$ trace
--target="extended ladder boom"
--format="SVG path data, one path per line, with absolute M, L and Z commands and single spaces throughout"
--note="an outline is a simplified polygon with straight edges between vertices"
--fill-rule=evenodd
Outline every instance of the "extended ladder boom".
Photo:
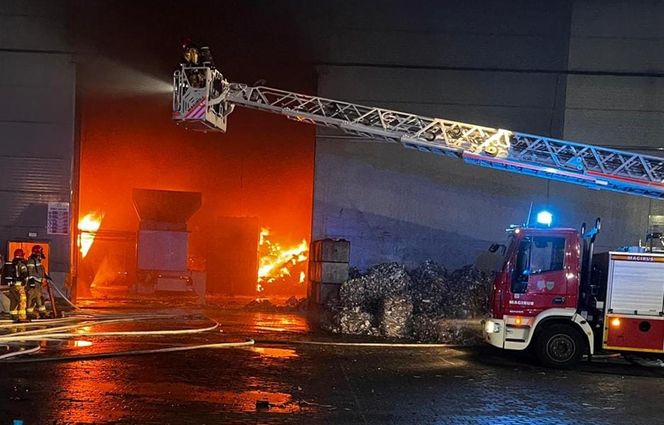
M 270 88 L 228 82 L 217 69 L 211 67 L 182 65 L 174 74 L 173 119 L 188 128 L 205 131 L 225 131 L 228 116 L 236 105 L 276 113 L 295 120 L 338 129 L 347 133 L 401 144 L 405 147 L 462 159 L 468 163 L 583 185 L 590 188 L 608 190 L 660 199 L 664 198 L 664 158 L 662 158 L 522 133 L 406 113 Z

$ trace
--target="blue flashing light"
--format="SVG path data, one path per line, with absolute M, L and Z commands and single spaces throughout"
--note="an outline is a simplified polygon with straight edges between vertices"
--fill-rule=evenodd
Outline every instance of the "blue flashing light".
M 549 212 L 545 210 L 541 210 L 543 211 L 538 212 L 536 218 L 537 223 L 541 225 L 550 226 L 551 226 L 553 217 L 553 215 Z

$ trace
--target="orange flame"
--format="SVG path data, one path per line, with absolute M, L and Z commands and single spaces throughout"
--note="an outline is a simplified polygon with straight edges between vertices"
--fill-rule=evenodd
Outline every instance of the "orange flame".
M 80 232 L 78 243 L 79 249 L 83 258 L 85 258 L 89 251 L 95 239 L 96 233 L 99 229 L 104 216 L 103 212 L 95 211 L 85 215 L 78 223 L 78 228 Z
M 270 232 L 269 228 L 262 228 L 260 233 L 259 244 L 259 262 L 257 292 L 264 292 L 266 283 L 272 283 L 278 280 L 285 280 L 292 277 L 292 270 L 295 266 L 304 262 L 308 259 L 308 244 L 306 240 L 302 240 L 299 244 L 289 248 L 282 248 L 280 244 L 269 240 Z M 306 275 L 304 271 L 300 271 L 298 283 L 304 283 Z

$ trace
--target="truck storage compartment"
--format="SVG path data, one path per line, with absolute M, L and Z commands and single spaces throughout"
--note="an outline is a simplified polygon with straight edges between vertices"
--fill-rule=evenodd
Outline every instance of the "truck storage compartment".
M 622 351 L 635 351 L 664 352 L 664 255 L 645 253 L 610 252 L 609 257 L 608 279 L 606 305 L 606 316 L 604 322 L 604 348 Z

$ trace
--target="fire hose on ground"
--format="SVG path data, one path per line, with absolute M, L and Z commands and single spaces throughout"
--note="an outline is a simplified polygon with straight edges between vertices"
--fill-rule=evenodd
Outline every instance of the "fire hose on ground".
M 136 331 L 84 332 L 58 332 L 60 331 L 98 325 L 139 320 L 144 320 L 145 315 L 135 318 L 127 318 L 103 320 L 87 320 L 80 323 L 52 328 L 21 332 L 15 334 L 0 336 L 0 343 L 14 343 L 30 341 L 38 341 L 86 336 L 98 337 L 103 336 L 117 336 L 122 337 L 164 335 L 179 335 L 209 332 L 218 328 L 220 324 L 215 321 L 213 325 L 201 328 L 196 328 L 169 330 Z M 67 356 L 44 357 L 12 360 L 8 359 L 24 355 L 33 354 L 40 350 L 40 346 L 8 353 L 0 356 L 0 361 L 8 361 L 12 363 L 23 363 L 86 360 L 101 359 L 114 357 L 153 354 L 204 349 L 235 348 L 241 348 L 255 345 L 255 341 L 253 339 L 246 341 L 217 343 L 170 347 L 155 349 L 123 351 Z M 450 344 L 428 344 L 361 342 L 341 342 L 292 340 L 288 343 L 300 345 L 359 347 L 424 348 L 450 348 L 455 346 Z M 260 341 L 267 344 L 271 341 Z M 163 318 L 163 314 L 156 317 Z
M 370 342 L 347 342 L 325 341 L 317 341 L 295 340 L 288 343 L 306 345 L 331 346 L 358 347 L 394 348 L 456 348 L 463 347 L 463 345 L 456 344 L 436 343 L 392 343 Z
M 83 322 L 78 324 L 34 331 L 26 331 L 15 334 L 0 336 L 0 343 L 16 343 L 29 341 L 58 340 L 75 337 L 88 336 L 96 337 L 103 336 L 118 336 L 122 337 L 137 336 L 178 335 L 211 332 L 221 325 L 215 321 L 213 325 L 201 328 L 195 328 L 168 330 L 133 331 L 92 332 L 88 331 L 72 333 L 53 332 L 57 330 L 63 330 L 111 323 L 124 322 L 135 320 L 145 320 L 141 317 L 137 319 L 129 318 L 125 319 L 101 320 L 94 322 Z M 134 355 L 164 353 L 204 349 L 233 348 L 250 346 L 254 344 L 253 340 L 238 342 L 228 342 L 170 347 L 158 349 L 123 351 L 74 356 L 39 358 L 20 360 L 12 360 L 11 363 L 22 362 L 37 362 L 63 360 L 81 360 L 107 358 L 112 357 Z M 15 357 L 38 352 L 42 348 L 38 345 L 29 349 L 23 349 L 8 353 L 0 356 L 0 361 Z
M 10 335 L 0 335 L 0 343 L 16 343 L 30 341 L 59 340 L 84 336 L 99 337 L 120 337 L 170 335 L 179 335 L 209 332 L 219 328 L 220 324 L 215 321 L 213 325 L 201 328 L 177 329 L 171 330 L 133 331 L 108 331 L 102 332 L 80 331 L 80 328 L 123 322 L 129 322 L 153 319 L 173 318 L 177 316 L 171 314 L 167 315 L 144 314 L 127 317 L 84 312 L 84 314 L 57 319 L 43 320 L 32 323 L 19 324 L 22 326 L 39 326 L 58 325 L 74 321 L 79 321 L 79 323 L 18 332 Z M 206 349 L 231 348 L 241 348 L 255 345 L 255 341 L 251 339 L 247 341 L 214 343 L 139 350 L 123 351 L 65 356 L 44 357 L 10 360 L 16 357 L 37 353 L 41 347 L 37 346 L 0 355 L 0 361 L 5 361 L 13 363 L 24 363 L 85 360 L 101 359 L 122 356 L 144 355 Z M 448 344 L 391 343 L 371 342 L 345 342 L 292 340 L 287 343 L 299 345 L 353 347 L 400 348 L 454 348 L 460 345 Z M 49 281 L 49 286 L 53 287 L 66 303 L 79 312 L 85 311 L 69 300 L 53 283 Z M 11 324 L 0 322 L 0 328 L 16 327 L 18 324 Z M 77 332 L 61 332 L 78 328 Z M 268 345 L 272 341 L 261 341 Z
M 34 363 L 41 362 L 70 361 L 91 360 L 125 356 L 145 355 L 150 354 L 179 352 L 206 349 L 237 348 L 248 347 L 254 345 L 254 340 L 239 342 L 230 342 L 206 344 L 182 346 L 176 346 L 157 349 L 136 350 L 128 351 L 120 351 L 104 353 L 99 353 L 83 355 L 66 356 L 46 357 L 22 359 L 10 361 L 13 363 Z M 0 361 L 7 358 L 25 354 L 30 354 L 39 351 L 39 346 L 32 349 L 6 354 L 0 357 Z
M 87 336 L 144 336 L 167 335 L 178 335 L 200 333 L 211 331 L 217 329 L 220 325 L 217 321 L 213 326 L 202 328 L 197 328 L 170 330 L 144 331 L 123 331 L 101 332 L 88 332 L 66 333 L 41 333 L 25 335 L 25 332 L 17 335 L 5 336 L 0 336 L 0 342 L 40 340 L 44 338 L 65 338 Z M 75 327 L 86 326 L 91 326 L 89 325 L 75 325 Z M 107 321 L 100 324 L 108 323 Z
M 38 344 L 37 346 L 27 349 L 23 349 L 7 353 L 7 354 L 0 355 L 0 360 L 5 360 L 14 357 L 29 354 L 35 353 L 39 351 L 40 351 L 41 348 Z
M 68 325 L 64 326 L 48 327 L 44 329 L 40 329 L 16 332 L 11 335 L 13 336 L 22 336 L 38 334 L 42 335 L 55 332 L 56 331 L 61 331 L 89 326 L 126 322 L 132 322 L 142 320 L 160 318 L 170 318 L 177 317 L 172 315 L 168 316 L 151 316 L 139 315 L 141 316 L 123 317 L 119 318 L 111 317 L 107 319 L 103 318 L 97 318 L 93 320 L 86 319 L 76 324 Z M 0 335 L 0 341 L 2 341 L 8 336 L 4 335 Z M 50 324 L 41 322 L 38 324 L 42 326 Z
M 53 280 L 49 279 L 47 280 L 49 288 L 53 288 L 63 299 L 66 303 L 76 310 L 81 310 L 80 307 L 79 307 L 72 303 L 52 281 Z M 52 297 L 51 301 L 53 305 L 55 305 L 55 301 Z
M 0 342 L 12 344 L 29 341 L 60 340 L 64 338 L 87 336 L 97 337 L 104 336 L 130 337 L 135 336 L 178 335 L 211 332 L 221 325 L 216 321 L 210 326 L 199 328 L 157 330 L 141 331 L 111 331 L 101 332 L 81 331 L 80 328 L 123 322 L 143 321 L 147 319 L 156 319 L 173 318 L 178 316 L 171 314 L 141 314 L 128 317 L 98 315 L 91 315 L 72 316 L 67 318 L 44 320 L 26 323 L 0 323 L 0 328 L 14 328 L 18 326 L 46 326 L 45 329 L 26 330 L 6 335 L 0 335 Z M 172 347 L 157 349 L 137 350 L 62 357 L 47 357 L 17 360 L 11 360 L 12 363 L 23 362 L 94 359 L 121 356 L 147 354 L 163 353 L 204 349 L 243 347 L 253 345 L 253 340 L 239 342 L 229 342 Z M 6 361 L 11 358 L 36 353 L 42 348 L 38 345 L 27 349 L 21 349 L 0 355 L 0 361 Z M 58 290 L 59 294 L 75 309 L 81 311 L 79 307 L 73 304 Z M 78 321 L 78 323 L 60 326 L 51 326 L 64 324 L 71 321 Z M 78 328 L 78 332 L 61 332 Z

